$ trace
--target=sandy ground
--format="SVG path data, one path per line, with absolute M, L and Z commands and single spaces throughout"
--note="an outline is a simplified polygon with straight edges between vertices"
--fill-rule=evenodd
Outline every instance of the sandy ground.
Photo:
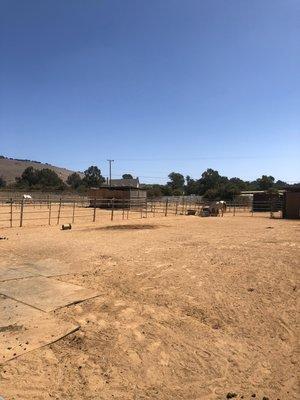
M 226 399 L 228 393 L 237 393 L 236 398 L 253 399 L 255 393 L 257 399 L 299 399 L 296 345 L 297 341 L 296 285 L 300 254 L 299 221 L 272 220 L 266 217 L 246 217 L 202 218 L 191 216 L 171 216 L 101 224 L 75 225 L 71 231 L 60 231 L 58 227 L 32 227 L 0 229 L 0 236 L 6 236 L 9 240 L 0 240 L 0 265 L 14 265 L 46 258 L 51 258 L 72 264 L 75 273 L 55 278 L 101 291 L 99 297 L 54 311 L 54 315 L 81 325 L 80 330 L 51 345 L 35 350 L 9 362 L 0 368 L 0 393 L 6 400 L 19 399 L 95 399 L 172 400 Z

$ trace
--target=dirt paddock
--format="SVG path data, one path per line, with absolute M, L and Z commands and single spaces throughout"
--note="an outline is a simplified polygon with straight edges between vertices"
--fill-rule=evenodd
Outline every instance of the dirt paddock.
M 97 290 L 100 296 L 53 311 L 53 315 L 80 325 L 80 329 L 55 343 L 30 352 L 0 366 L 0 395 L 6 400 L 48 399 L 71 400 L 84 399 L 153 400 L 198 400 L 236 398 L 282 400 L 299 398 L 297 357 L 296 353 L 297 337 L 296 285 L 300 254 L 300 225 L 298 221 L 273 220 L 263 216 L 253 218 L 244 216 L 217 218 L 201 218 L 193 216 L 173 216 L 137 220 L 75 225 L 69 231 L 61 231 L 58 226 L 42 227 L 0 228 L 0 236 L 8 239 L 0 241 L 0 266 L 12 266 L 50 258 L 72 265 L 73 273 L 54 278 L 59 280 Z

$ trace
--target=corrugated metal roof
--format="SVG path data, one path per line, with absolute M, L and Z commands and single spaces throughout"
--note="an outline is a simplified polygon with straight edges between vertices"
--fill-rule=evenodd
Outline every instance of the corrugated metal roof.
M 130 179 L 112 179 L 111 182 L 111 186 L 114 187 L 126 187 L 135 188 L 139 188 L 139 179 L 137 178 L 134 178 Z M 102 186 L 110 186 L 109 183 L 105 185 Z

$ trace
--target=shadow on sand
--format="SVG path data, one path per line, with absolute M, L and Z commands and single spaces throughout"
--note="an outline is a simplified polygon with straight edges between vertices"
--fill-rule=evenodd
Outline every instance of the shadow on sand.
M 103 231 L 101 230 L 110 231 L 116 231 L 121 230 L 119 231 L 126 230 L 148 230 L 160 228 L 162 226 L 157 225 L 139 224 L 131 224 L 129 225 L 114 225 L 106 226 L 91 228 L 84 228 L 79 230 L 82 231 Z

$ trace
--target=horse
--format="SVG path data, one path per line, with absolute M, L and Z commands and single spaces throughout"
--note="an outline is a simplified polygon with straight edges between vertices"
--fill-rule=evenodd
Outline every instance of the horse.
M 210 214 L 216 216 L 220 214 L 221 213 L 223 217 L 223 213 L 226 212 L 227 205 L 225 201 L 215 201 L 211 203 L 209 207 L 210 207 Z
M 27 201 L 31 202 L 29 201 L 32 201 L 32 196 L 27 194 L 23 194 L 22 198 L 25 202 Z

